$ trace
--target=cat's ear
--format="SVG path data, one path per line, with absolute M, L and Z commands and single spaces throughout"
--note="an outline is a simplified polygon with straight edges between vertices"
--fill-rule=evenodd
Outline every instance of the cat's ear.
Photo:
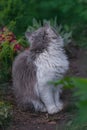
M 25 32 L 25 36 L 28 40 L 31 35 L 31 32 Z

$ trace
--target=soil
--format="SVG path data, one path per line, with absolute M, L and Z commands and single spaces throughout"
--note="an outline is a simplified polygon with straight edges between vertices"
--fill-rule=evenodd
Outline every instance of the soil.
M 28 111 L 24 112 L 20 110 L 17 106 L 15 102 L 15 99 L 12 93 L 11 88 L 13 86 L 9 86 L 9 93 L 8 91 L 6 98 L 5 96 L 5 100 L 8 100 L 13 106 L 13 116 L 11 124 L 8 130 L 63 130 L 63 124 L 71 119 L 72 115 L 69 111 L 70 110 L 69 107 L 70 107 L 69 105 L 71 94 L 72 93 L 68 90 L 67 90 L 63 93 L 62 98 L 65 103 L 65 107 L 64 110 L 58 113 L 53 115 L 49 115 L 46 113 L 37 113 L 30 111 Z M 70 64 L 70 68 L 68 74 L 68 75 L 73 76 L 87 77 L 87 51 L 85 50 L 79 49 L 78 47 L 74 46 L 66 48 L 67 52 L 67 54 L 69 57 Z

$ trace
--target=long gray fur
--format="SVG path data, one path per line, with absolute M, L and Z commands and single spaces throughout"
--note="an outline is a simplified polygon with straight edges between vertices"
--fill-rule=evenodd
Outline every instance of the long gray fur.
M 16 57 L 14 62 L 13 64 L 12 73 L 13 81 L 13 85 L 14 93 L 16 97 L 18 105 L 26 109 L 27 105 L 29 108 L 32 103 L 36 111 L 40 111 L 44 112 L 46 111 L 50 114 L 56 113 L 56 112 L 60 111 L 63 107 L 62 103 L 60 102 L 59 97 L 60 89 L 58 88 L 55 91 L 52 85 L 52 87 L 47 84 L 48 80 L 51 80 L 56 78 L 60 79 L 60 77 L 63 77 L 68 68 L 68 61 L 66 56 L 63 50 L 63 45 L 62 40 L 59 35 L 60 34 L 57 35 L 49 25 L 48 26 L 42 27 L 37 30 L 31 34 L 32 33 L 26 33 L 26 36 L 29 42 L 31 43 L 30 48 L 30 49 L 23 52 Z M 47 70 L 45 70 L 45 65 L 47 68 Z M 54 60 L 54 64 L 52 60 L 52 58 Z M 63 64 L 62 62 L 61 58 L 62 60 L 63 58 Z M 55 92 L 55 94 L 54 95 L 54 90 Z M 53 53 L 51 52 L 52 50 L 53 52 Z M 52 66 L 52 68 L 49 67 Z M 41 70 L 39 69 L 40 67 L 41 69 Z M 42 76 L 43 78 L 40 77 Z M 59 63 L 58 61 L 59 59 Z M 48 72 L 49 70 L 49 74 Z M 45 77 L 44 75 L 45 73 Z M 39 80 L 40 78 L 40 82 Z M 55 100 L 54 98 L 55 96 Z

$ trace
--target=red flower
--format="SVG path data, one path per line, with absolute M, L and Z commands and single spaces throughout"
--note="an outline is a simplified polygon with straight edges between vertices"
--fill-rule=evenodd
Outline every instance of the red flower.
M 2 42 L 3 38 L 1 36 L 0 38 L 0 42 Z
M 8 35 L 10 36 L 14 36 L 13 32 L 9 32 Z
M 14 39 L 12 38 L 14 37 L 10 36 L 7 35 L 5 39 L 5 40 L 10 42 Z
M 14 51 L 18 51 L 21 50 L 21 45 L 19 44 L 15 44 L 14 47 Z
M 0 37 L 2 37 L 2 34 L 0 34 Z

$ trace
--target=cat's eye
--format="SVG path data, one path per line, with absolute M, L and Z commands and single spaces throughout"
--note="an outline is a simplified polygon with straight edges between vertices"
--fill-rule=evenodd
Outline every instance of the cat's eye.
M 45 34 L 48 36 L 48 33 Z

